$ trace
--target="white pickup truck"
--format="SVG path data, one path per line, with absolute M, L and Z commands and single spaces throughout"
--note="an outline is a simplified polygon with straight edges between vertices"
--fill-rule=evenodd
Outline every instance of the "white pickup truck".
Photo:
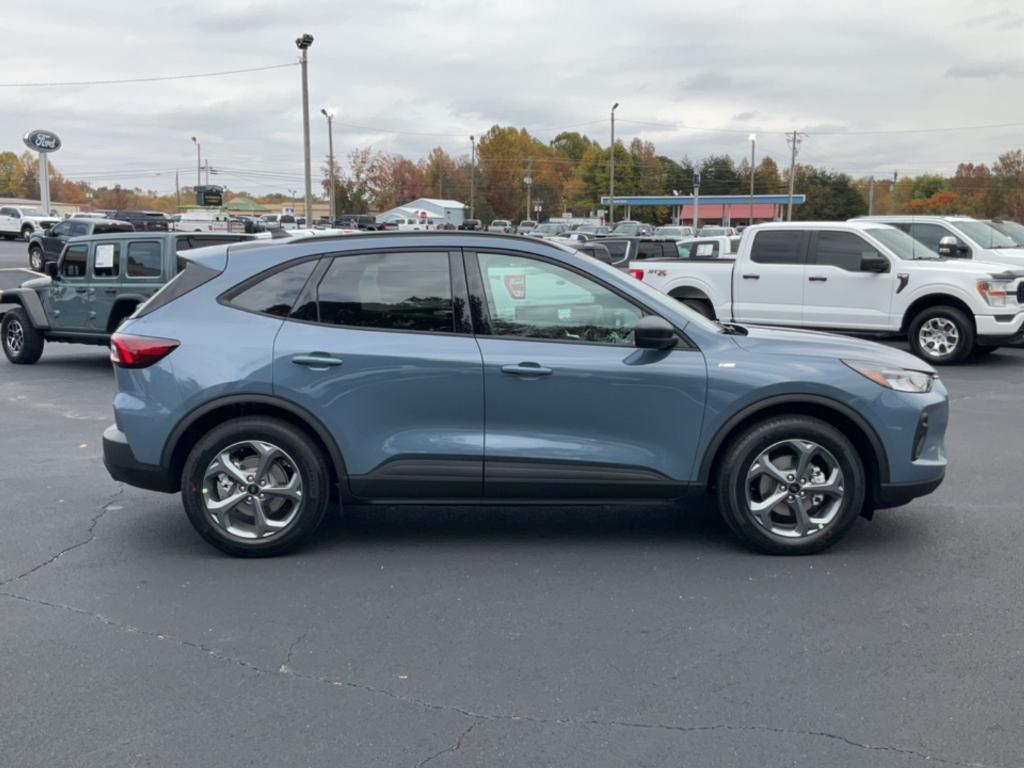
M 30 240 L 34 233 L 48 229 L 62 220 L 58 217 L 51 216 L 41 208 L 25 206 L 0 206 L 0 237 L 7 238 L 13 238 L 19 236 L 26 241 Z
M 978 260 L 940 258 L 904 232 L 886 224 L 859 220 L 847 222 L 757 224 L 744 231 L 736 258 L 686 258 L 634 261 L 628 267 L 632 275 L 709 317 L 723 321 L 832 330 L 845 333 L 906 336 L 914 353 L 933 364 L 960 364 L 973 353 L 982 355 L 1000 346 L 1024 342 L 1024 271 Z

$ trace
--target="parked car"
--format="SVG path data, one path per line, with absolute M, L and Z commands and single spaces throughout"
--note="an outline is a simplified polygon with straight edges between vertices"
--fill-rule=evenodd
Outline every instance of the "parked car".
M 730 257 L 737 254 L 741 240 L 741 236 L 720 236 L 716 237 L 698 237 L 686 238 L 675 241 L 677 256 L 684 259 L 710 259 L 722 257 Z
M 698 231 L 697 235 L 701 237 L 709 237 L 732 236 L 736 235 L 737 231 L 734 227 L 728 226 L 705 225 Z
M 414 217 L 400 217 L 392 220 L 391 224 L 393 224 L 396 231 L 426 231 L 432 229 L 433 227 L 428 220 Z
M 544 238 L 561 236 L 569 232 L 570 228 L 568 224 L 560 223 L 546 222 L 535 227 L 529 234 L 536 237 Z
M 334 228 L 357 229 L 365 231 L 378 231 L 379 227 L 374 217 L 366 214 L 345 214 L 336 218 L 333 224 Z
M 530 234 L 537 226 L 537 222 L 533 220 L 521 220 L 517 226 L 516 224 L 515 232 L 518 234 Z
M 1017 246 L 1024 247 L 1024 225 L 1017 222 L 998 219 L 993 219 L 986 222 L 998 231 L 1012 239 Z
M 689 226 L 680 226 L 673 225 L 669 226 L 660 226 L 655 229 L 653 234 L 658 237 L 679 240 L 684 238 L 693 237 L 695 234 L 694 228 Z
M 480 219 L 471 218 L 470 219 L 466 219 L 458 226 L 458 230 L 475 231 L 483 230 L 483 225 Z
M 295 215 L 290 214 L 268 214 L 260 217 L 267 230 L 278 228 L 287 230 L 297 228 L 298 226 Z
M 810 222 L 755 225 L 745 230 L 735 259 L 638 261 L 631 264 L 629 272 L 646 283 L 683 302 L 705 316 L 731 322 L 754 323 L 906 337 L 915 355 L 933 364 L 955 364 L 1007 344 L 1024 342 L 1024 272 L 1006 269 L 1005 265 L 968 260 L 942 259 L 900 230 L 874 221 L 859 220 L 848 222 Z
M 429 501 L 571 503 L 631 499 L 682 499 L 710 491 L 729 526 L 751 547 L 781 555 L 820 551 L 842 538 L 858 518 L 932 492 L 944 479 L 948 394 L 930 366 L 904 352 L 863 340 L 715 323 L 616 270 L 543 240 L 473 234 L 405 234 L 275 241 L 197 252 L 167 289 L 136 312 L 110 339 L 117 387 L 114 424 L 103 435 L 104 462 L 112 477 L 131 486 L 181 494 L 187 517 L 204 540 L 233 555 L 260 556 L 281 553 L 312 537 L 334 497 L 343 505 L 373 501 L 420 504 Z M 242 341 L 211 346 L 210 338 Z
M 0 291 L 0 303 L 17 305 L 5 313 L 0 324 L 0 342 L 9 361 L 18 364 L 33 364 L 41 357 L 46 341 L 104 345 L 121 322 L 180 270 L 177 252 L 247 239 L 247 235 L 151 233 L 117 230 L 69 240 L 57 261 L 46 261 L 47 276 L 29 280 L 17 288 Z
M 869 221 L 889 224 L 905 232 L 920 243 L 930 252 L 936 252 L 943 256 L 951 258 L 974 259 L 991 263 L 999 263 L 1024 268 L 1024 249 L 1012 239 L 987 222 L 964 216 L 924 216 L 896 215 L 884 216 L 859 217 L 853 221 Z
M 157 211 L 116 211 L 108 214 L 108 218 L 130 223 L 136 231 L 168 231 L 171 226 L 167 215 Z
M 50 215 L 41 208 L 35 207 L 8 205 L 2 205 L 0 209 L 0 237 L 7 239 L 12 239 L 19 236 L 26 241 L 30 240 L 31 236 L 37 232 L 45 230 L 62 221 L 59 217 Z
M 636 260 L 657 259 L 669 259 L 677 257 L 675 241 L 660 238 L 648 237 L 626 237 L 613 235 L 600 240 L 610 253 L 613 260 L 613 265 L 624 270 L 628 268 L 629 263 Z
M 133 225 L 127 222 L 101 218 L 76 218 L 65 220 L 46 230 L 39 231 L 31 236 L 28 245 L 29 267 L 36 272 L 44 272 L 47 263 L 57 261 L 67 241 L 74 237 L 134 231 Z
M 611 232 L 611 228 L 605 225 L 585 223 L 572 227 L 572 231 L 597 237 L 603 237 L 609 235 Z
M 229 214 L 221 210 L 192 209 L 182 213 L 181 217 L 176 225 L 176 230 L 183 232 L 229 232 L 232 218 Z
M 512 225 L 510 220 L 494 219 L 488 227 L 488 232 L 495 233 L 510 233 L 512 230 Z
M 630 220 L 625 220 L 620 222 L 613 228 L 610 236 L 648 236 L 653 235 L 654 229 L 651 225 Z

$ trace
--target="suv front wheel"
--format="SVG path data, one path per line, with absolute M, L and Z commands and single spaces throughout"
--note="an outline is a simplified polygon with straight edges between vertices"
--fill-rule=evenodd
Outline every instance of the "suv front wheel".
M 42 248 L 37 245 L 33 245 L 29 247 L 29 265 L 32 270 L 40 273 L 44 273 L 44 266 L 45 262 L 44 255 Z
M 225 422 L 199 439 L 186 460 L 182 476 L 182 498 L 187 515 L 195 530 L 210 544 L 234 556 L 255 557 L 278 555 L 292 549 L 314 532 L 324 516 L 329 498 L 329 473 L 320 450 L 307 435 L 286 422 L 266 417 L 244 417 Z
M 809 554 L 823 550 L 838 541 L 852 525 L 863 507 L 866 489 L 865 473 L 858 451 L 841 432 L 819 419 L 803 416 L 775 417 L 749 427 L 734 440 L 720 461 L 716 480 L 718 505 L 727 524 L 745 543 L 762 552 L 785 555 Z
M 5 313 L 0 324 L 0 343 L 2 343 L 4 353 L 9 361 L 16 364 L 32 364 L 38 361 L 42 354 L 45 341 L 42 335 L 32 324 L 25 310 L 21 307 L 14 307 Z

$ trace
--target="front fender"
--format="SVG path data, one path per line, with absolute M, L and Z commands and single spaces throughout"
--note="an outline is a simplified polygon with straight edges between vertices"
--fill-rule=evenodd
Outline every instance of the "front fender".
M 0 291 L 0 303 L 18 304 L 24 308 L 32 325 L 38 330 L 48 330 L 50 326 L 38 294 L 35 290 L 24 288 L 15 288 Z

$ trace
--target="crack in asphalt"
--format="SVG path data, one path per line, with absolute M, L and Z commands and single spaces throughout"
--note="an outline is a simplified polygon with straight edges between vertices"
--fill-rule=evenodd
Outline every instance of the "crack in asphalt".
M 87 530 L 87 538 L 62 549 L 44 561 L 17 575 L 4 580 L 0 580 L 0 587 L 4 587 L 27 577 L 52 564 L 70 552 L 93 542 L 96 537 L 95 530 L 99 522 L 110 509 L 115 502 L 125 492 L 125 487 L 121 484 L 118 490 L 105 502 L 98 513 L 92 517 Z
M 1005 768 L 999 765 L 972 761 L 968 762 L 938 756 L 907 748 L 859 742 L 840 734 L 823 731 L 783 728 L 764 725 L 747 725 L 720 723 L 687 726 L 670 723 L 563 717 L 540 717 L 525 715 L 477 712 L 453 705 L 438 703 L 412 696 L 405 696 L 385 688 L 296 671 L 285 665 L 277 669 L 265 667 L 224 653 L 204 644 L 120 622 L 100 614 L 65 604 L 51 602 L 8 591 L 0 591 L 1 596 L 32 605 L 57 609 L 93 619 L 118 631 L 172 643 L 181 647 L 199 651 L 215 659 L 260 675 L 281 675 L 321 685 L 348 689 L 381 696 L 429 711 L 454 713 L 475 721 L 456 742 L 457 746 L 479 722 L 523 722 L 542 725 L 614 727 L 655 730 L 682 733 L 724 731 L 802 736 L 829 739 L 860 750 L 892 753 L 959 768 Z M 450 747 L 426 759 L 425 763 L 455 749 Z M 307 634 L 309 630 L 292 643 L 289 654 Z
M 417 765 L 417 768 L 422 768 L 429 763 L 445 754 L 457 752 L 461 749 L 464 740 L 469 734 L 481 721 L 475 720 L 457 738 L 454 744 L 426 758 Z
M 292 671 L 290 665 L 294 651 L 298 645 L 302 643 L 306 638 L 311 630 L 307 629 L 296 640 L 292 642 L 287 651 L 286 658 L 279 671 L 279 673 L 284 673 L 286 674 Z

